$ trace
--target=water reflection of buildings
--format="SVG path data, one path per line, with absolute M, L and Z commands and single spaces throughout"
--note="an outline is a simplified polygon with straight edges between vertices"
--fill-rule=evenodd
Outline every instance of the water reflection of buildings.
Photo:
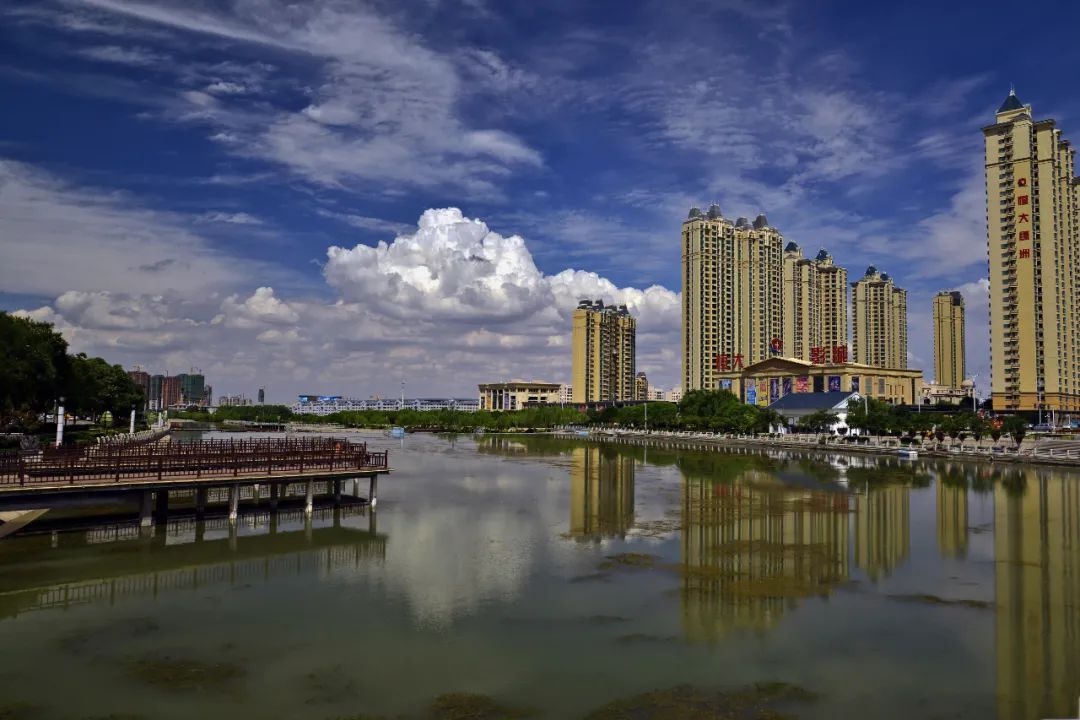
M 383 560 L 386 552 L 386 535 L 375 532 L 374 516 L 355 506 L 338 508 L 320 508 L 306 518 L 301 510 L 244 514 L 240 519 L 243 534 L 225 518 L 170 520 L 164 528 L 140 529 L 136 523 L 103 525 L 87 531 L 55 534 L 55 546 L 48 536 L 25 537 L 9 547 L 16 555 L 4 559 L 0 582 L 0 618 L 35 610 L 63 608 L 90 603 L 113 604 L 125 598 L 197 589 L 216 584 L 239 585 L 309 572 L 324 575 L 350 571 L 369 562 Z M 361 530 L 342 520 L 361 514 L 368 529 Z
M 857 496 L 855 502 L 855 564 L 873 581 L 887 576 L 908 557 L 910 543 L 910 488 L 904 484 L 892 484 L 874 488 L 869 488 Z
M 599 445 L 574 447 L 571 456 L 571 502 L 570 535 L 575 538 L 585 540 L 599 540 L 606 537 L 623 537 L 633 524 L 634 514 L 634 460 L 632 456 L 620 454 L 616 448 Z
M 945 482 L 940 474 L 936 483 L 937 489 L 936 516 L 938 548 L 942 556 L 962 558 L 966 555 L 968 540 L 968 490 L 965 483 L 958 484 Z
M 733 628 L 769 629 L 800 598 L 827 595 L 833 586 L 849 577 L 848 494 L 783 486 L 767 473 L 749 472 L 743 478 L 751 482 L 730 484 L 686 478 L 684 485 L 682 548 L 684 579 L 682 589 L 684 631 L 692 641 L 714 642 Z
M 1075 712 L 1080 686 L 1080 479 L 1052 469 L 1007 470 L 994 489 L 996 584 L 995 589 L 998 714 L 1001 720 L 1060 717 L 1070 717 Z

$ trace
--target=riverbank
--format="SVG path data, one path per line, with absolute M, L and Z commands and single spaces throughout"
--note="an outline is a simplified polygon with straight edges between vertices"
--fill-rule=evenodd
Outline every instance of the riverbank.
M 686 432 L 653 431 L 649 432 L 615 430 L 611 431 L 590 431 L 588 435 L 569 432 L 554 432 L 556 436 L 563 438 L 684 449 L 701 449 L 712 450 L 742 448 L 752 448 L 762 450 L 797 450 L 806 452 L 841 453 L 887 457 L 897 457 L 901 450 L 914 449 L 920 458 L 930 458 L 980 461 L 989 463 L 1032 464 L 1075 467 L 1080 466 L 1080 442 L 1037 438 L 1027 438 L 1019 447 L 1005 448 L 1000 444 L 988 445 L 972 441 L 966 444 L 956 440 L 951 447 L 914 447 L 902 445 L 895 437 L 869 438 L 866 443 L 848 442 L 842 438 L 812 435 L 749 436 Z

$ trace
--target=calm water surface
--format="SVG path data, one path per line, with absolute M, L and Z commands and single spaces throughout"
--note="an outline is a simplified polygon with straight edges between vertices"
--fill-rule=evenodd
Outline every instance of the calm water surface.
M 1031 718 L 1076 716 L 1080 675 L 1080 474 L 1070 471 L 851 457 L 815 458 L 636 448 L 536 437 L 407 437 L 403 443 L 361 433 L 377 450 L 388 446 L 396 473 L 381 482 L 378 512 L 321 510 L 307 525 L 297 513 L 243 515 L 234 534 L 224 522 L 175 521 L 144 538 L 130 525 L 11 538 L 0 543 L 0 717 L 87 718 L 123 713 L 156 718 L 333 718 L 363 714 L 424 718 L 434 697 L 451 692 L 482 693 L 545 718 L 580 718 L 616 699 L 684 684 L 721 691 L 763 681 L 787 681 L 819 694 L 819 700 L 788 710 L 799 718 Z

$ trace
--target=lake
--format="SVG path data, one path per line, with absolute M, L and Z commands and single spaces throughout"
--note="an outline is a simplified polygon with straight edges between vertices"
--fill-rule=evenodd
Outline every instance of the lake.
M 309 520 L 299 511 L 243 512 L 234 529 L 223 519 L 176 518 L 144 535 L 132 521 L 32 533 L 0 540 L 0 718 L 549 718 L 1075 718 L 1080 676 L 1080 472 L 1062 469 L 852 456 L 667 450 L 537 436 L 408 436 L 399 442 L 373 432 L 348 434 L 389 452 L 394 473 L 380 483 L 378 509 L 319 507 Z

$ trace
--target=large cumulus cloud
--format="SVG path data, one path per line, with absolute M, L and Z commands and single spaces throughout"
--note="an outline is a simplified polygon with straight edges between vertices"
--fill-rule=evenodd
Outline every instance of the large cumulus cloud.
M 599 298 L 608 303 L 626 304 L 639 320 L 638 365 L 658 384 L 674 385 L 678 367 L 679 300 L 676 293 L 656 285 L 645 289 L 621 287 L 593 272 L 569 268 L 550 276 L 539 270 L 523 237 L 495 233 L 482 220 L 466 218 L 458 208 L 430 209 L 421 215 L 416 230 L 375 246 L 329 247 L 323 273 L 332 298 L 288 297 L 263 284 L 246 292 L 194 297 L 130 294 L 106 290 L 65 292 L 52 303 L 26 313 L 54 323 L 75 348 L 160 372 L 200 367 L 220 392 L 252 392 L 259 384 L 271 387 L 271 397 L 284 399 L 296 392 L 334 392 L 356 396 L 393 392 L 402 378 L 409 382 L 409 394 L 474 395 L 477 383 L 520 376 L 569 382 L 571 313 L 580 298 Z

